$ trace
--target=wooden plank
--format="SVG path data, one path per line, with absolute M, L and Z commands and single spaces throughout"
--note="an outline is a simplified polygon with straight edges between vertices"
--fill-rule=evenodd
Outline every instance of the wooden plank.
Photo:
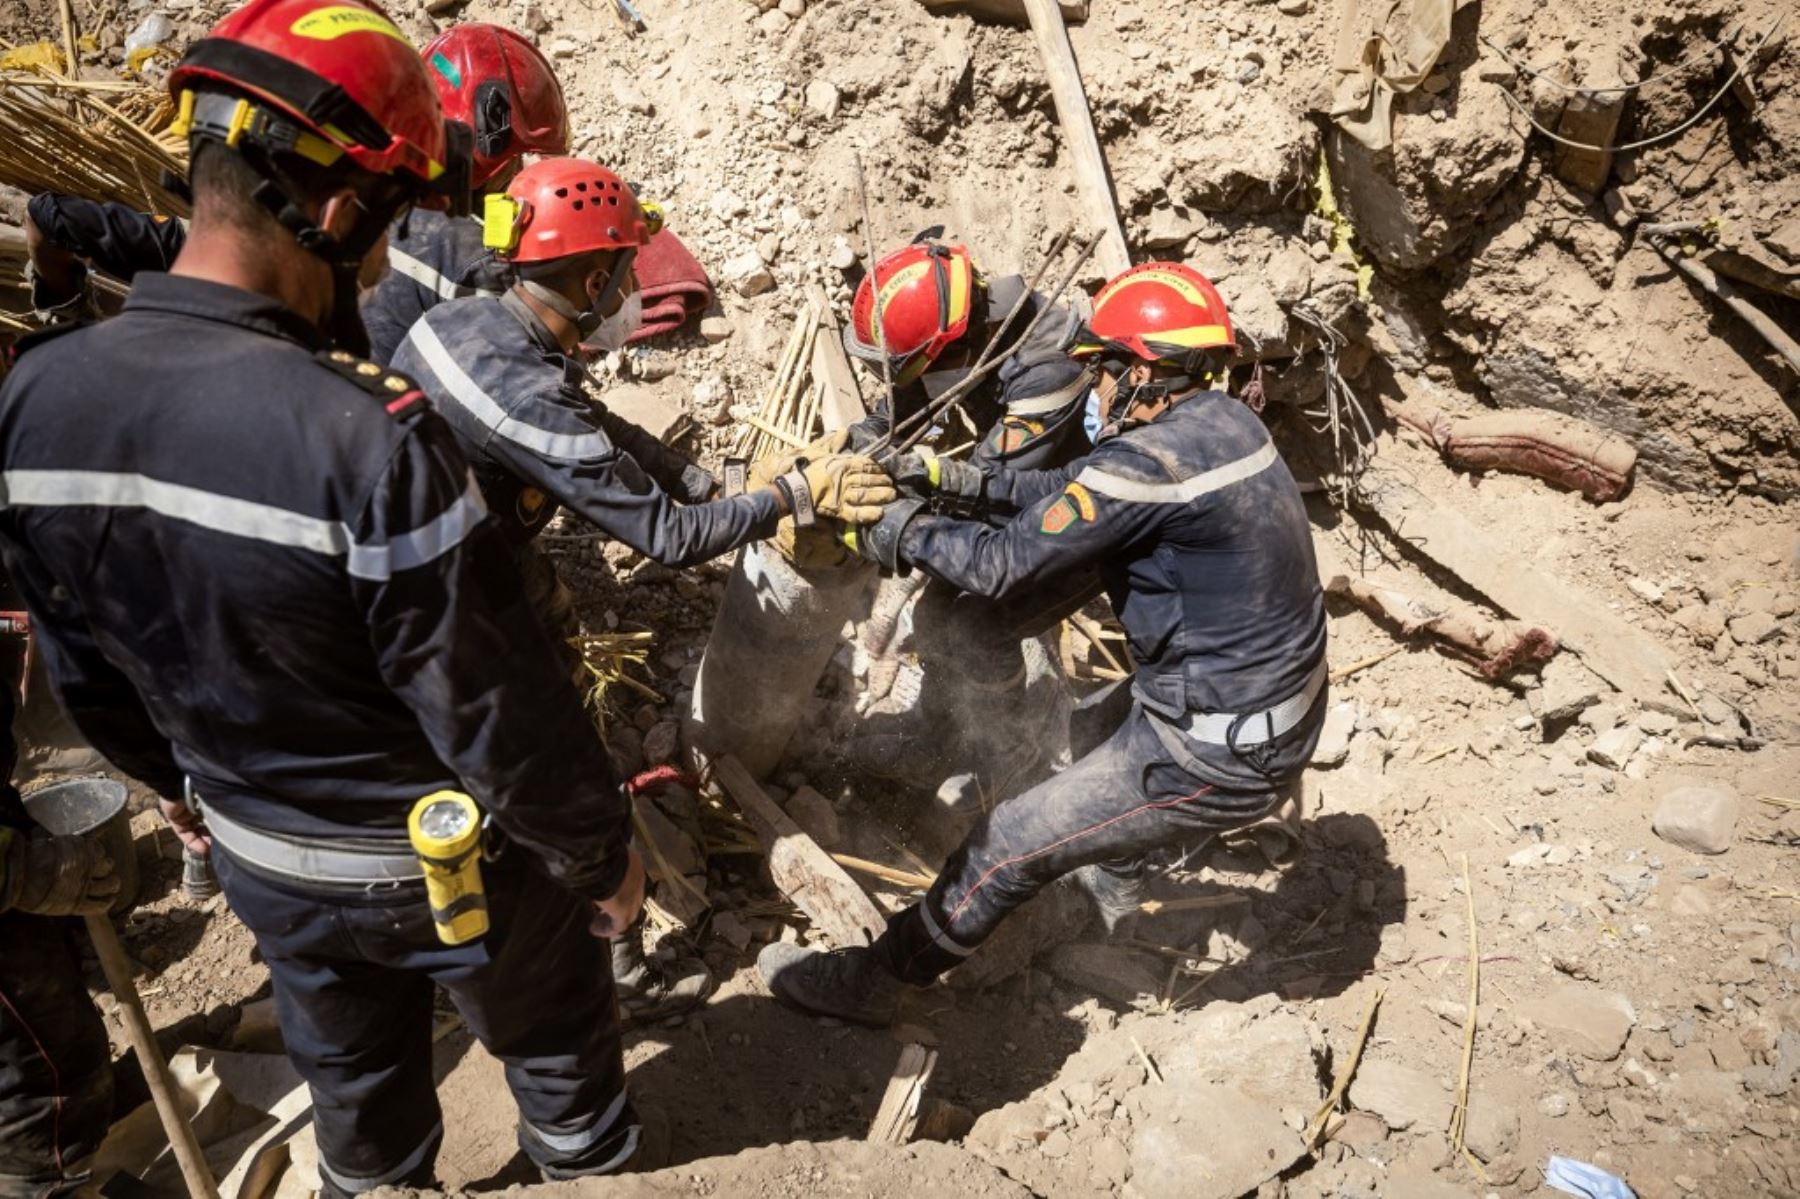
M 725 753 L 712 761 L 717 778 L 750 820 L 768 851 L 771 874 L 776 885 L 812 922 L 826 938 L 839 948 L 867 946 L 886 929 L 886 916 L 839 865 L 768 796 L 736 757 Z
M 902 1049 L 867 1137 L 869 1142 L 903 1146 L 911 1141 L 918 1124 L 923 1092 L 935 1068 L 938 1052 L 916 1043 L 906 1043 Z
M 925 7 L 936 13 L 948 13 L 965 14 L 980 20 L 1025 27 L 1030 23 L 1023 0 L 921 0 Z M 1065 22 L 1077 23 L 1084 22 L 1089 16 L 1089 0 L 1057 0 Z
M 1099 145 L 1077 65 L 1057 0 L 1023 0 L 1045 67 L 1066 146 L 1069 153 L 1087 228 L 1103 231 L 1096 259 L 1109 278 L 1130 267 L 1129 253 L 1112 195 L 1105 159 Z
M 1501 544 L 1457 509 L 1432 501 L 1403 480 L 1395 470 L 1377 468 L 1364 477 L 1366 503 L 1404 541 L 1484 595 L 1498 608 L 1516 619 L 1554 628 L 1564 648 L 1578 654 L 1587 666 L 1617 690 L 1644 702 L 1661 696 L 1672 664 L 1659 644 L 1568 585 L 1537 568 L 1525 556 Z
M 820 411 L 823 431 L 828 433 L 847 428 L 863 419 L 867 413 L 851 364 L 843 347 L 840 332 L 824 289 L 813 282 L 807 286 L 807 296 L 820 316 L 820 331 L 813 348 L 812 377 L 825 388 Z

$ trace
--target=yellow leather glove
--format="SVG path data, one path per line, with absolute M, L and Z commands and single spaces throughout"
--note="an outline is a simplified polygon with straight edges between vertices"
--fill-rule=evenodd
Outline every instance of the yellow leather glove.
M 748 490 L 753 491 L 773 485 L 775 479 L 792 471 L 801 458 L 819 459 L 841 452 L 848 442 L 849 434 L 846 429 L 825 435 L 799 450 L 782 451 L 760 459 L 749 468 L 746 485 Z
M 835 454 L 806 464 L 802 471 L 816 517 L 837 520 L 852 524 L 869 524 L 879 520 L 885 507 L 898 499 L 898 492 L 885 470 L 871 458 L 861 455 Z

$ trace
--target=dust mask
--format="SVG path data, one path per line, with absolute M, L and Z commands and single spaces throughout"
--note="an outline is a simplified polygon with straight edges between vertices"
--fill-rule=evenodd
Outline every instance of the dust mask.
M 603 353 L 609 353 L 622 349 L 629 338 L 643 326 L 643 307 L 641 291 L 635 290 L 628 295 L 615 313 L 600 320 L 593 330 L 583 337 L 584 347 Z

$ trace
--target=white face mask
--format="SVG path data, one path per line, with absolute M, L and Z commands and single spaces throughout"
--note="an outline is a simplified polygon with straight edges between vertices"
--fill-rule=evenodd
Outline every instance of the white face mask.
M 622 349 L 628 338 L 642 327 L 643 321 L 642 291 L 634 290 L 626 298 L 617 311 L 610 316 L 603 318 L 594 331 L 583 338 L 583 345 L 600 352 L 610 353 Z

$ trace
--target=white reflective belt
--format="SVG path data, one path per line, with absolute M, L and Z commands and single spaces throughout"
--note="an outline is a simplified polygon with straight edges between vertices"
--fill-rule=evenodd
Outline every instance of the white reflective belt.
M 456 283 L 431 266 L 404 252 L 390 246 L 388 252 L 388 262 L 393 271 L 431 290 L 441 299 L 446 301 L 482 295 L 495 295 L 500 293 Z
M 1310 710 L 1326 681 L 1328 673 L 1327 661 L 1322 657 L 1301 691 L 1269 709 L 1248 714 L 1216 713 L 1192 713 L 1186 719 L 1173 724 L 1194 740 L 1216 745 L 1243 747 L 1258 745 L 1276 739 L 1295 728 Z
M 1259 474 L 1280 459 L 1272 441 L 1252 454 L 1177 482 L 1151 482 L 1128 479 L 1105 472 L 1095 466 L 1087 466 L 1074 480 L 1095 493 L 1132 502 L 1177 504 L 1188 502 Z
M 34 470 L 10 470 L 0 477 L 4 506 L 142 508 L 210 530 L 328 556 L 346 556 L 346 569 L 353 577 L 386 581 L 393 573 L 428 563 L 458 545 L 478 524 L 487 509 L 471 473 L 463 495 L 424 525 L 381 542 L 358 542 L 347 524 L 127 472 Z
M 394 842 L 397 852 L 361 851 L 336 847 L 325 841 L 268 833 L 237 822 L 205 805 L 201 796 L 204 823 L 211 838 L 233 858 L 263 871 L 299 881 L 340 885 L 362 885 L 419 881 L 424 872 L 417 857 L 396 832 Z
M 407 337 L 441 385 L 443 393 L 496 435 L 548 458 L 570 461 L 603 456 L 613 451 L 612 441 L 603 434 L 596 432 L 573 434 L 554 433 L 520 421 L 507 414 L 456 362 L 430 325 L 428 315 L 415 322 Z
M 1006 414 L 1012 416 L 1031 416 L 1051 413 L 1065 408 L 1083 395 L 1092 384 L 1092 372 L 1083 372 L 1078 378 L 1066 387 L 1042 396 L 1017 400 L 1006 404 Z

